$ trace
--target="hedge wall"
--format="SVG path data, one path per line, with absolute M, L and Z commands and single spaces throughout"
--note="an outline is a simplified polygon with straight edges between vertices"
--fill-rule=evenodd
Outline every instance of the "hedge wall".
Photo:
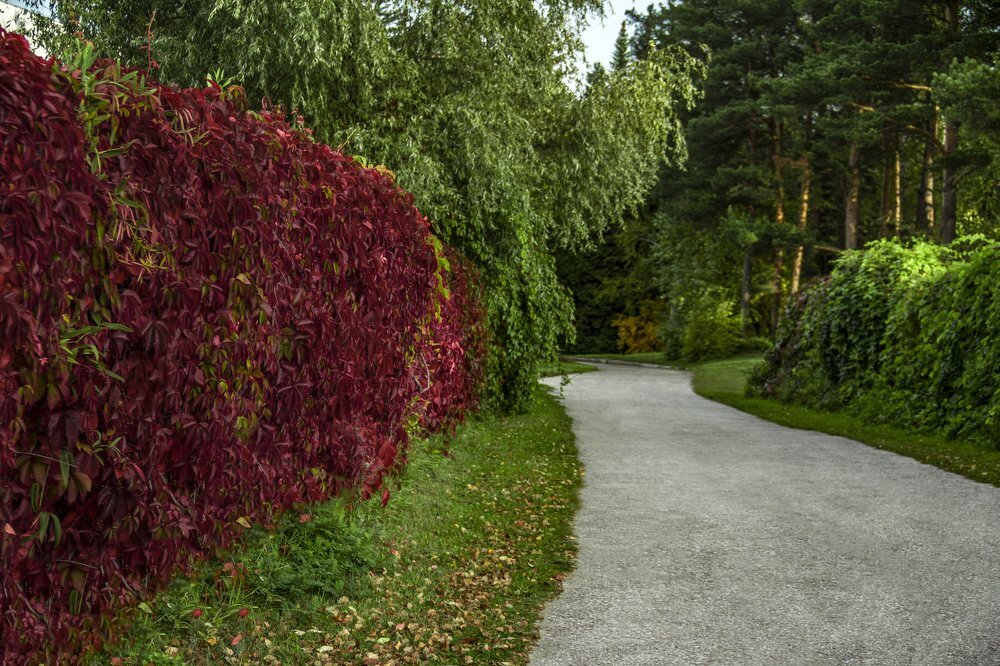
M 482 319 L 471 272 L 430 234 L 427 222 L 389 177 L 310 139 L 310 133 L 275 110 L 249 111 L 239 88 L 171 89 L 108 61 L 94 61 L 87 47 L 66 65 L 36 58 L 20 35 L 0 34 L 0 663 L 48 661 L 108 634 L 115 611 L 136 603 L 199 555 L 231 543 L 250 522 L 269 523 L 283 509 L 345 492 L 375 493 L 404 458 L 409 426 L 445 429 L 474 405 L 481 367 Z
M 907 246 L 888 241 L 873 243 L 864 250 L 845 253 L 831 276 L 801 293 L 788 308 L 774 347 L 751 381 L 750 392 L 825 408 L 848 408 L 871 421 L 888 422 L 910 428 L 941 431 L 947 434 L 1000 446 L 1000 292 L 1000 245 L 980 237 L 960 239 L 948 248 L 920 242 Z

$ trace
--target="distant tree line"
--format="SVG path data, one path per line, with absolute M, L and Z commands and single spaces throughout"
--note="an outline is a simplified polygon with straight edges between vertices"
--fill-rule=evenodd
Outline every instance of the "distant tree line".
M 609 261 L 568 257 L 561 262 L 561 275 L 568 283 L 585 285 L 578 309 L 599 312 L 603 319 L 589 322 L 576 347 L 606 347 L 618 332 L 619 342 L 637 350 L 649 339 L 633 335 L 636 317 L 658 330 L 654 344 L 674 355 L 699 356 L 709 347 L 738 348 L 741 338 L 772 335 L 785 302 L 812 276 L 827 274 L 838 253 L 880 238 L 923 238 L 946 244 L 961 234 L 995 234 L 1000 220 L 1000 5 L 986 0 L 680 0 L 629 13 L 631 59 L 642 61 L 652 45 L 679 44 L 709 65 L 704 99 L 683 118 L 689 158 L 685 169 L 665 168 L 646 206 L 596 252 L 622 263 L 612 275 L 597 276 L 584 268 Z M 712 331 L 726 339 L 704 341 Z

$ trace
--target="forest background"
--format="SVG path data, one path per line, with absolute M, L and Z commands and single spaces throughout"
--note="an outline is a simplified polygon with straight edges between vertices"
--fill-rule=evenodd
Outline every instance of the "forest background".
M 995 235 L 1000 203 L 1000 73 L 997 68 L 1000 9 L 992 2 L 859 0 L 683 0 L 628 13 L 628 33 L 623 25 L 613 69 L 647 56 L 649 44 L 678 44 L 709 62 L 704 99 L 682 118 L 689 154 L 685 170 L 665 168 L 645 206 L 622 227 L 607 231 L 599 248 L 588 255 L 560 253 L 558 273 L 575 294 L 579 325 L 573 352 L 666 350 L 669 357 L 692 360 L 729 354 L 743 347 L 762 348 L 775 332 L 785 303 L 810 279 L 828 274 L 843 250 L 858 248 L 875 239 L 927 240 L 948 244 L 959 235 Z

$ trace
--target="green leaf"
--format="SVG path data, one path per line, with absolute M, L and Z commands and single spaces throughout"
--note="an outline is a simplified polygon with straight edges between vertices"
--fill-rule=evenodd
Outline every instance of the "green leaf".
M 72 460 L 71 453 L 67 450 L 63 450 L 60 455 L 60 472 L 63 488 L 69 487 L 68 486 L 71 468 L 75 466 Z
M 79 615 L 82 608 L 83 595 L 78 590 L 74 589 L 69 592 L 69 609 L 71 614 L 75 615 Z
M 55 541 L 55 545 L 58 546 L 61 541 L 62 532 L 61 521 L 57 515 L 53 514 L 48 514 L 51 516 L 51 520 Z
M 124 378 L 120 375 L 116 373 L 105 368 L 106 369 L 102 369 L 103 374 L 115 380 L 120 382 L 124 382 Z
M 50 520 L 53 515 L 48 512 L 41 512 L 39 515 L 39 528 L 37 534 L 37 538 L 39 542 L 44 542 L 47 537 Z
M 31 507 L 34 512 L 38 512 L 42 504 L 43 496 L 43 488 L 41 484 L 36 481 L 32 485 L 30 491 L 30 499 Z

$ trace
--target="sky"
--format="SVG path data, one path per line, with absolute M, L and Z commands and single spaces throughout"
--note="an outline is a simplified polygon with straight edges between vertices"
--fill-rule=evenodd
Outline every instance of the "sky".
M 636 7 L 645 8 L 652 0 L 610 0 L 603 22 L 600 18 L 595 17 L 583 34 L 583 38 L 586 48 L 588 64 L 592 66 L 595 62 L 600 62 L 606 67 L 610 64 L 614 49 L 614 45 L 621 23 L 625 18 L 625 11 Z
M 9 0 L 0 0 L 0 27 L 10 30 L 18 28 L 17 18 L 22 13 L 18 5 L 9 2 Z M 44 57 L 45 53 L 41 49 L 33 48 L 34 52 L 38 55 Z

